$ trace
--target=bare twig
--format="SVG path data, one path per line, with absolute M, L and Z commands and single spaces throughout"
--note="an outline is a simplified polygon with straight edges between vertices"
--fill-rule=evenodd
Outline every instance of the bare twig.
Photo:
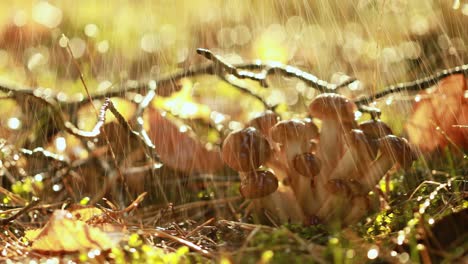
M 452 75 L 457 74 L 461 74 L 468 75 L 468 64 L 467 64 L 445 70 L 442 71 L 430 76 L 410 82 L 402 83 L 397 84 L 386 87 L 383 91 L 373 94 L 364 98 L 359 99 L 354 102 L 358 105 L 366 105 L 371 103 L 376 100 L 384 97 L 390 94 L 396 93 L 404 91 L 411 92 L 417 92 L 421 90 L 426 89 L 432 86 L 437 84 L 437 82 L 446 77 Z
M 206 226 L 212 223 L 215 219 L 216 218 L 211 218 L 209 219 L 189 232 L 185 235 L 185 237 L 189 237 L 191 236 Z
M 38 156 L 50 161 L 53 161 L 63 165 L 64 166 L 68 166 L 69 164 L 69 160 L 65 157 L 61 155 L 56 154 L 46 150 L 42 147 L 38 147 L 32 150 L 26 149 L 20 149 L 21 153 L 24 155 L 32 156 L 33 157 Z
M 212 253 L 211 253 L 207 250 L 195 244 L 194 243 L 180 237 L 172 235 L 162 230 L 158 229 L 145 229 L 142 231 L 149 233 L 151 233 L 159 237 L 173 240 L 174 241 L 186 246 L 195 251 L 207 257 L 213 258 L 214 257 Z
M 209 49 L 197 49 L 197 53 L 214 62 L 215 74 L 219 74 L 215 71 L 223 69 L 226 73 L 231 74 L 240 79 L 250 79 L 259 82 L 263 87 L 268 88 L 267 78 L 269 74 L 278 73 L 288 77 L 294 77 L 305 82 L 309 86 L 322 92 L 334 93 L 336 88 L 341 85 L 331 84 L 323 80 L 321 80 L 316 76 L 292 66 L 274 62 L 266 63 L 259 61 L 250 64 L 238 65 L 232 65 L 225 62 L 218 56 L 214 54 Z M 249 70 L 261 69 L 261 73 L 254 73 Z M 243 70 L 248 69 L 249 71 Z
M 39 204 L 40 200 L 41 199 L 35 198 L 28 204 L 12 216 L 6 218 L 0 219 L 0 226 L 6 225 L 7 224 L 13 221 L 22 215 L 26 213 L 38 204 Z

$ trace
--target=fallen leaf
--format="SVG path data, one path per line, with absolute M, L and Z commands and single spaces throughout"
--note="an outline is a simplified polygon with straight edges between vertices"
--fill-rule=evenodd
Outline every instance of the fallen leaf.
M 180 128 L 161 114 L 158 110 L 150 107 L 148 111 L 149 115 L 149 122 L 150 126 L 148 134 L 150 138 L 156 147 L 156 151 L 159 155 L 164 164 L 174 169 L 186 172 L 213 172 L 222 168 L 223 164 L 219 148 L 214 148 L 210 151 L 200 142 L 196 138 L 193 132 L 189 130 L 182 132 Z
M 98 228 L 90 226 L 83 221 L 75 219 L 71 213 L 65 210 L 56 210 L 43 228 L 39 230 L 29 230 L 26 234 L 26 238 L 32 241 L 31 250 L 46 254 L 62 254 L 83 251 L 87 251 L 93 249 L 98 249 L 103 251 L 111 249 L 117 242 L 108 237 L 109 236 Z
M 94 207 L 86 207 L 82 208 L 74 210 L 71 212 L 74 217 L 78 220 L 86 222 L 91 219 L 95 217 L 100 216 L 104 213 L 103 212 L 101 209 Z
M 410 141 L 417 146 L 424 152 L 431 152 L 438 148 L 443 148 L 447 146 L 450 141 L 462 149 L 468 149 L 468 129 L 459 125 L 468 125 L 468 103 L 466 78 L 462 75 L 453 75 L 441 80 L 436 87 L 424 91 L 419 94 L 421 101 L 414 103 L 413 112 L 406 126 L 406 130 L 408 134 Z

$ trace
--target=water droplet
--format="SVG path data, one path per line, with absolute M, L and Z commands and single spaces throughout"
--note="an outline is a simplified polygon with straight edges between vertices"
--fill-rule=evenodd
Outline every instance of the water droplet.
M 66 139 L 63 137 L 57 137 L 55 140 L 55 147 L 58 152 L 62 152 L 66 150 L 67 146 Z
M 94 24 L 87 24 L 84 29 L 85 34 L 89 37 L 96 37 L 99 32 L 99 28 Z
M 10 129 L 15 130 L 19 129 L 21 126 L 21 122 L 17 117 L 13 117 L 9 119 L 8 120 L 7 124 Z
M 34 180 L 38 182 L 41 182 L 43 179 L 43 175 L 41 174 L 37 174 L 34 176 Z
M 370 248 L 367 254 L 367 257 L 370 259 L 376 259 L 378 257 L 379 253 L 378 248 L 374 246 L 373 248 L 372 246 L 371 250 Z
M 53 191 L 57 192 L 61 190 L 62 186 L 58 184 L 54 184 L 52 188 L 53 190 Z

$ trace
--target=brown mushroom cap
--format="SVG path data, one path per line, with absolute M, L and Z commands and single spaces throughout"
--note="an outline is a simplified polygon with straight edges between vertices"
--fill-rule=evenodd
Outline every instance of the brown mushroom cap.
M 327 119 L 331 119 L 339 121 L 344 123 L 353 122 L 355 118 L 354 113 L 356 107 L 354 103 L 343 95 L 332 93 L 324 93 L 319 95 L 313 100 L 309 106 L 309 112 L 312 116 L 322 120 Z
M 368 140 L 368 139 L 363 131 L 358 129 L 353 129 L 348 133 L 346 135 L 347 143 L 357 150 L 357 152 L 361 154 L 362 155 L 368 154 L 369 156 L 374 157 L 376 152 L 379 150 L 374 148 L 376 147 Z
M 270 171 L 252 171 L 243 174 L 241 180 L 240 188 L 240 192 L 242 196 L 248 199 L 262 198 L 276 191 L 278 187 L 278 181 L 274 174 Z
M 248 122 L 247 126 L 251 126 L 259 130 L 263 135 L 268 136 L 269 134 L 270 129 L 278 122 L 279 118 L 279 116 L 274 112 L 270 110 L 267 110 L 257 117 L 254 118 Z
M 309 140 L 318 136 L 318 130 L 316 126 L 312 123 L 306 123 L 300 120 L 294 119 L 289 120 L 284 120 L 279 122 L 274 126 L 270 129 L 271 136 L 274 141 L 278 143 L 285 144 L 291 141 L 305 141 Z
M 318 137 L 319 135 L 319 131 L 317 126 L 313 123 L 312 119 L 308 118 L 303 119 L 300 121 L 303 121 L 306 126 L 306 130 L 308 131 L 308 137 L 314 138 Z M 306 138 L 308 139 L 310 138 Z
M 314 154 L 310 153 L 302 153 L 304 154 L 297 155 L 294 159 L 294 167 L 297 172 L 302 175 L 307 177 L 311 177 L 316 175 L 320 173 L 321 166 L 321 162 L 320 161 Z
M 359 129 L 361 129 L 368 137 L 373 139 L 385 137 L 387 135 L 391 135 L 394 133 L 393 132 L 389 126 L 385 123 L 380 120 L 370 120 L 359 124 Z
M 249 127 L 244 129 L 232 132 L 227 136 L 223 143 L 222 152 L 222 158 L 226 164 L 235 170 L 240 171 L 251 171 L 256 169 L 266 161 L 271 156 L 271 150 L 268 142 L 255 128 Z
M 416 159 L 416 155 L 406 139 L 404 138 L 400 138 L 391 134 L 379 139 L 380 150 L 382 151 L 382 155 L 386 155 L 392 158 L 398 163 L 405 169 L 411 168 L 412 162 Z

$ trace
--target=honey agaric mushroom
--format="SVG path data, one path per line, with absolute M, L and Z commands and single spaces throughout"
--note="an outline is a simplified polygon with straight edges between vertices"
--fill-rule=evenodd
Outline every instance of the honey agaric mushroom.
M 244 172 L 240 173 L 241 178 L 240 191 L 242 196 L 248 199 L 252 199 L 261 198 L 271 194 L 277 190 L 278 186 L 278 181 L 274 174 L 270 171 L 262 170 L 264 171 L 256 171 Z
M 370 165 L 366 174 L 364 175 L 362 180 L 360 180 L 366 190 L 370 191 L 379 181 L 392 166 L 396 163 L 400 164 L 404 169 L 408 169 L 412 164 L 416 157 L 414 152 L 410 146 L 406 139 L 402 138 L 392 135 L 387 135 L 379 140 L 380 150 L 382 154 L 374 161 Z
M 291 189 L 282 185 L 271 171 L 259 171 L 244 172 L 240 172 L 241 181 L 240 192 L 243 197 L 249 199 L 255 199 L 252 204 L 259 210 L 267 210 L 273 213 L 274 216 L 278 217 L 280 222 L 286 222 L 293 221 L 298 223 L 303 221 L 304 217 L 301 209 Z
M 267 110 L 251 120 L 247 123 L 247 126 L 250 126 L 255 128 L 266 137 L 268 138 L 270 135 L 270 130 L 277 122 L 278 124 L 279 117 L 276 113 L 270 110 Z
M 301 206 L 309 201 L 313 196 L 311 188 L 311 183 L 312 179 L 307 175 L 302 175 L 295 169 L 295 160 L 297 155 L 301 155 L 308 152 L 310 147 L 310 140 L 318 136 L 318 128 L 309 120 L 301 120 L 293 119 L 291 120 L 285 120 L 277 123 L 270 131 L 272 139 L 281 145 L 281 153 L 288 169 L 287 175 L 293 190 L 297 198 L 297 200 Z
M 292 162 L 294 158 L 297 154 L 301 154 L 308 151 L 308 146 L 309 140 L 318 136 L 318 130 L 316 126 L 312 123 L 308 123 L 295 119 L 290 120 L 286 120 L 278 122 L 275 126 L 272 127 L 270 131 L 272 140 L 277 143 L 281 144 L 281 148 L 284 152 L 286 160 L 288 161 L 288 165 L 292 167 Z
M 379 148 L 377 139 L 393 134 L 392 130 L 387 124 L 380 120 L 369 120 L 359 124 L 359 129 L 361 129 L 367 137 L 368 139 L 372 157 L 376 157 Z
M 322 161 L 327 169 L 325 171 L 331 169 L 339 158 L 343 151 L 342 142 L 343 133 L 355 127 L 354 112 L 356 107 L 354 103 L 344 96 L 337 94 L 329 93 L 325 93 L 316 97 L 309 106 L 309 112 L 312 116 L 321 120 L 322 124 L 319 142 L 319 157 Z
M 249 127 L 244 129 L 232 132 L 227 136 L 223 143 L 222 150 L 222 157 L 224 162 L 233 169 L 241 172 L 254 170 L 261 166 L 271 155 L 271 150 L 268 142 L 254 127 Z

